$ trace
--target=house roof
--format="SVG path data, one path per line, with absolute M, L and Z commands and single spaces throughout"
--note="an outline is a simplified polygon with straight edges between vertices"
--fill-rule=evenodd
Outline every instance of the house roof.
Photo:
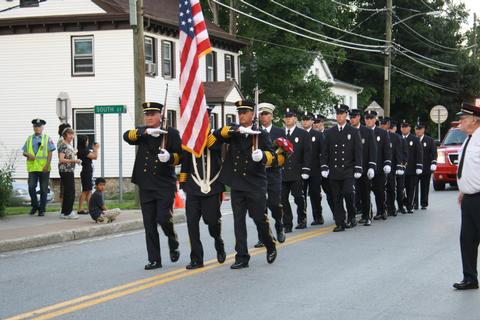
M 232 90 L 237 90 L 240 96 L 243 98 L 241 91 L 236 81 L 218 81 L 214 82 L 203 82 L 204 87 L 205 95 L 207 103 L 218 104 L 225 103 L 228 97 Z
M 334 85 L 346 88 L 355 90 L 359 92 L 360 94 L 363 90 L 363 87 L 358 86 L 347 82 L 336 79 L 334 79 Z

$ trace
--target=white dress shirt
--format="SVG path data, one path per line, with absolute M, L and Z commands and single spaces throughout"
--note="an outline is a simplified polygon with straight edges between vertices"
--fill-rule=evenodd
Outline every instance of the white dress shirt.
M 290 135 L 292 135 L 294 130 L 295 130 L 296 126 L 291 127 L 293 128 L 287 128 L 286 126 L 285 130 L 285 134 L 288 134 L 288 130 L 290 130 Z
M 480 193 L 480 129 L 476 129 L 469 141 L 465 155 L 461 177 L 458 181 L 458 186 L 461 193 L 468 194 L 473 194 Z M 462 150 L 459 154 L 459 158 L 461 160 L 465 144 L 467 140 L 466 139 L 462 147 Z
M 264 130 L 268 132 L 269 134 L 271 130 L 273 125 L 271 123 L 270 126 L 266 127 L 262 126 Z
M 345 124 L 342 126 L 338 124 L 337 124 L 339 132 L 340 131 L 341 131 L 345 128 L 346 124 Z

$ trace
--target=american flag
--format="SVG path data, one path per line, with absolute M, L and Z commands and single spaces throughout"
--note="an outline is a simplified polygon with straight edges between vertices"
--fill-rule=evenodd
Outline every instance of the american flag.
M 181 99 L 180 106 L 180 119 L 179 128 L 182 135 L 182 145 L 184 149 L 198 156 L 202 153 L 205 146 L 210 129 L 207 107 L 201 76 L 199 70 L 199 58 L 207 54 L 212 50 L 201 7 L 199 0 L 179 0 L 179 28 L 180 50 L 180 67 L 181 65 L 180 80 Z

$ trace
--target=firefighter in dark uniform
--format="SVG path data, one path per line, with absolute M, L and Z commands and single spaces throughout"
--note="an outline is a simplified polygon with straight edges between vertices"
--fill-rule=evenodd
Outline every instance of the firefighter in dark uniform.
M 377 144 L 377 161 L 376 159 L 377 166 L 375 176 L 372 180 L 372 190 L 375 196 L 375 200 L 377 212 L 374 218 L 376 220 L 382 219 L 387 220 L 387 214 L 385 204 L 386 180 L 392 169 L 392 151 L 391 144 L 388 132 L 376 125 L 377 117 L 377 112 L 373 110 L 369 110 L 365 112 L 365 119 L 366 125 L 369 129 L 373 130 Z
M 390 133 L 396 134 L 400 137 L 401 145 L 401 158 L 400 156 L 401 162 L 400 166 L 397 165 L 396 176 L 396 196 L 397 204 L 398 208 L 397 213 L 401 213 L 403 214 L 407 213 L 406 210 L 404 200 L 406 195 L 405 186 L 405 175 L 406 167 L 408 159 L 408 151 L 409 153 L 408 143 L 398 131 L 397 125 L 396 121 L 392 120 L 390 127 Z
M 307 202 L 307 195 L 309 196 L 312 209 L 313 221 L 310 225 L 323 225 L 324 221 L 321 204 L 321 181 L 320 158 L 323 141 L 323 134 L 313 129 L 314 115 L 310 112 L 305 112 L 302 116 L 302 127 L 309 133 L 311 140 L 312 148 L 310 166 L 310 177 L 306 180 L 304 180 L 303 192 L 306 204 Z
M 396 195 L 397 192 L 403 192 L 396 189 L 397 185 L 396 181 L 398 176 L 401 174 L 404 174 L 406 158 L 404 159 L 402 155 L 402 141 L 401 137 L 397 133 L 390 131 L 392 127 L 392 121 L 388 116 L 380 120 L 380 124 L 381 128 L 387 131 L 389 135 L 392 151 L 392 167 L 393 171 L 387 176 L 386 193 L 386 206 L 387 214 L 391 216 L 397 216 L 395 205 Z M 396 123 L 395 126 L 396 129 Z
M 326 196 L 327 202 L 332 213 L 333 215 L 333 198 L 330 191 L 330 188 L 328 179 L 321 179 L 321 186 Z M 322 115 L 318 114 L 316 114 L 314 119 L 313 128 L 315 130 L 321 133 L 322 135 L 323 140 L 324 138 L 325 128 L 324 123 L 326 119 L 326 117 Z
M 426 210 L 429 204 L 429 196 L 431 176 L 433 172 L 435 172 L 437 165 L 437 148 L 435 142 L 433 138 L 425 134 L 425 130 L 426 128 L 424 123 L 417 123 L 416 128 L 416 135 L 419 139 L 422 146 L 423 152 L 423 171 L 419 178 L 419 186 L 417 185 L 415 196 L 415 201 L 414 206 L 416 210 L 420 204 L 422 210 Z M 419 197 L 419 190 L 420 192 L 420 200 Z
M 303 181 L 309 179 L 310 175 L 311 147 L 312 148 L 310 134 L 296 125 L 297 119 L 295 112 L 291 109 L 287 108 L 284 116 L 285 130 L 286 138 L 294 145 L 294 153 L 286 159 L 283 171 L 282 182 L 282 203 L 284 210 L 284 225 L 286 233 L 292 232 L 293 222 L 293 215 L 289 200 L 290 191 L 297 207 L 297 224 L 296 229 L 305 229 L 307 223 L 305 199 L 303 195 Z
M 336 225 L 334 232 L 344 231 L 346 227 L 346 215 L 343 203 L 343 199 L 345 199 L 348 213 L 348 221 L 354 221 L 356 213 L 354 202 L 354 178 L 359 179 L 362 175 L 362 145 L 359 131 L 346 123 L 349 110 L 348 106 L 342 104 L 336 108 L 336 115 L 337 125 L 325 131 L 325 138 L 321 156 L 321 165 L 322 177 L 329 180 L 332 194 L 334 198 L 334 217 Z
M 258 130 L 253 126 L 255 104 L 250 101 L 237 101 L 236 105 L 239 116 L 240 125 L 228 126 L 215 130 L 213 134 L 217 140 L 229 144 L 219 179 L 231 188 L 231 201 L 234 219 L 234 226 L 236 243 L 235 247 L 236 253 L 235 262 L 230 268 L 235 269 L 248 268 L 250 256 L 248 252 L 246 220 L 247 212 L 255 222 L 260 238 L 267 250 L 267 263 L 273 263 L 277 255 L 276 247 L 270 229 L 268 217 L 265 213 L 267 186 L 266 166 L 271 166 L 277 161 L 270 138 L 267 132 Z
M 278 242 L 282 243 L 286 240 L 283 224 L 283 208 L 281 203 L 282 169 L 285 162 L 285 157 L 280 151 L 276 151 L 277 155 L 277 162 L 266 168 L 267 178 L 268 182 L 267 189 L 267 207 L 266 211 L 270 210 L 275 222 L 276 235 Z M 261 127 L 264 130 L 270 135 L 272 142 L 281 137 L 285 137 L 285 133 L 283 129 L 275 126 L 272 123 L 273 113 L 275 109 L 275 106 L 269 103 L 260 103 L 258 106 L 259 110 Z M 256 248 L 263 247 L 264 245 L 259 236 L 259 240 L 255 246 Z
M 371 181 L 375 175 L 377 156 L 377 145 L 373 130 L 370 129 L 360 123 L 362 114 L 361 110 L 353 109 L 350 114 L 351 126 L 359 130 L 362 146 L 362 162 L 363 168 L 362 177 L 355 180 L 355 204 L 356 210 L 361 212 L 362 216 L 359 223 L 364 224 L 366 226 L 370 226 L 372 222 L 372 213 L 370 193 L 371 193 Z
M 207 225 L 210 235 L 214 240 L 214 244 L 217 254 L 217 259 L 219 263 L 224 263 L 226 258 L 224 243 L 221 236 L 221 213 L 220 209 L 222 201 L 222 194 L 225 190 L 225 186 L 218 179 L 222 165 L 222 144 L 213 135 L 209 135 L 207 145 L 202 154 L 198 157 L 186 151 L 182 155 L 182 164 L 179 179 L 180 187 L 186 194 L 186 204 L 185 208 L 187 224 L 191 248 L 190 258 L 191 260 L 185 269 L 195 269 L 203 267 L 203 260 L 204 254 L 200 236 L 199 224 L 201 217 Z M 208 111 L 210 115 L 211 110 L 209 107 Z
M 405 174 L 405 182 L 406 196 L 404 202 L 408 213 L 413 213 L 414 201 L 414 196 L 416 191 L 416 187 L 418 183 L 418 176 L 423 173 L 423 150 L 419 139 L 415 135 L 411 133 L 411 125 L 409 121 L 403 119 L 401 126 L 402 135 L 403 139 L 407 142 L 408 150 L 408 157 Z
M 159 103 L 148 102 L 143 104 L 144 118 L 145 125 L 125 132 L 122 138 L 129 144 L 138 146 L 137 152 L 132 175 L 132 183 L 136 184 L 139 188 L 140 201 L 146 237 L 146 243 L 148 254 L 148 264 L 144 266 L 146 270 L 154 269 L 162 267 L 161 261 L 159 237 L 157 226 L 158 223 L 167 237 L 170 251 L 170 258 L 172 262 L 178 261 L 180 254 L 178 250 L 179 244 L 172 220 L 177 178 L 175 172 L 175 166 L 179 164 L 182 151 L 180 134 L 176 129 L 168 127 L 167 131 L 160 129 L 161 124 L 161 113 L 163 105 Z

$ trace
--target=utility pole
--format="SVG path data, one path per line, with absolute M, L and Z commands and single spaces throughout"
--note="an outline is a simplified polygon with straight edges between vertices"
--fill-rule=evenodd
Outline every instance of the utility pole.
M 144 27 L 143 12 L 144 8 L 143 6 L 144 0 L 136 0 L 136 25 L 133 25 L 134 64 L 134 76 L 135 116 L 135 126 L 142 125 L 143 116 L 142 107 L 142 103 L 145 102 L 145 62 L 144 39 Z
M 477 23 L 477 17 L 475 12 L 474 14 L 473 32 L 473 46 L 474 44 L 473 51 L 473 58 L 476 63 L 477 57 L 477 26 L 476 21 Z
M 391 70 L 392 48 L 392 27 L 393 5 L 393 0 L 387 0 L 386 21 L 386 46 L 387 46 L 385 54 L 384 79 L 384 111 L 385 117 L 390 117 L 391 88 Z

